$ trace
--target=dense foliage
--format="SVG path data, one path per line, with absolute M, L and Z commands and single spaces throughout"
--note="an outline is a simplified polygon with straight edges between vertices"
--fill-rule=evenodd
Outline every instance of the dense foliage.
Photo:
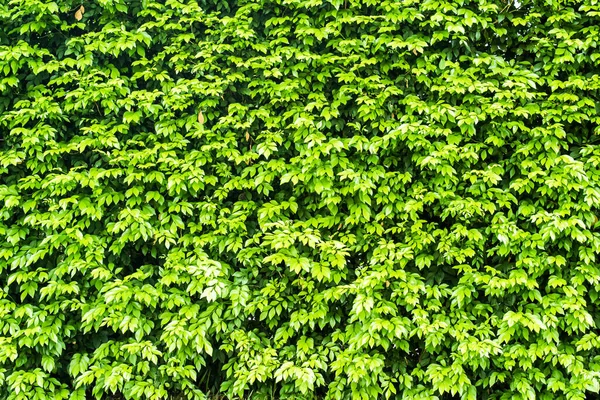
M 0 400 L 212 398 L 220 393 L 231 399 L 583 399 L 598 391 L 600 376 L 600 290 L 598 209 L 600 205 L 599 75 L 600 1 L 504 0 L 94 0 L 87 2 L 36 0 L 0 0 Z

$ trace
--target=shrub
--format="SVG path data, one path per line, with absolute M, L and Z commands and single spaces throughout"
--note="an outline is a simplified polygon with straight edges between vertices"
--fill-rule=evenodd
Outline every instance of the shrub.
M 597 214 L 600 202 L 599 77 L 600 1 L 390 0 L 100 0 L 94 1 L 4 0 L 0 7 L 0 400 L 213 398 L 282 399 L 582 399 L 599 389 L 600 243 Z

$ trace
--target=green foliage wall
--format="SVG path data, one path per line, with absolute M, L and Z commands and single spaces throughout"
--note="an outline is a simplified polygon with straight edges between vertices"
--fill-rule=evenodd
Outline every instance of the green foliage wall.
M 0 400 L 214 398 L 219 393 L 230 399 L 586 399 L 598 392 L 600 375 L 600 290 L 598 209 L 600 204 L 599 73 L 600 1 L 387 0 L 91 0 L 87 2 L 36 0 L 0 0 Z

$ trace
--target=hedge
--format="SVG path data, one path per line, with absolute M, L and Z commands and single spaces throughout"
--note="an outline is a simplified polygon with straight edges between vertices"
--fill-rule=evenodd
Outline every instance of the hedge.
M 97 0 L 91 1 L 1 0 L 0 17 L 0 400 L 165 399 L 587 399 L 600 390 L 600 233 L 597 216 L 600 204 L 600 2 L 596 0 Z

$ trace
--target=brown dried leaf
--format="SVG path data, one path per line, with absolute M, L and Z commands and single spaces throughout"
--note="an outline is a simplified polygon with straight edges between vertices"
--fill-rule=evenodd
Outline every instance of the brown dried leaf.
M 82 13 L 81 9 L 78 9 L 75 13 L 75 18 L 77 21 L 81 21 L 83 17 L 83 11 Z
M 250 136 L 249 132 L 246 132 L 245 137 L 248 142 L 250 140 Z
M 205 119 L 203 115 L 202 111 L 199 111 L 198 116 L 198 121 L 200 124 L 204 124 L 205 120 Z
M 83 5 L 81 5 L 79 9 L 83 15 L 85 13 L 85 9 Z

